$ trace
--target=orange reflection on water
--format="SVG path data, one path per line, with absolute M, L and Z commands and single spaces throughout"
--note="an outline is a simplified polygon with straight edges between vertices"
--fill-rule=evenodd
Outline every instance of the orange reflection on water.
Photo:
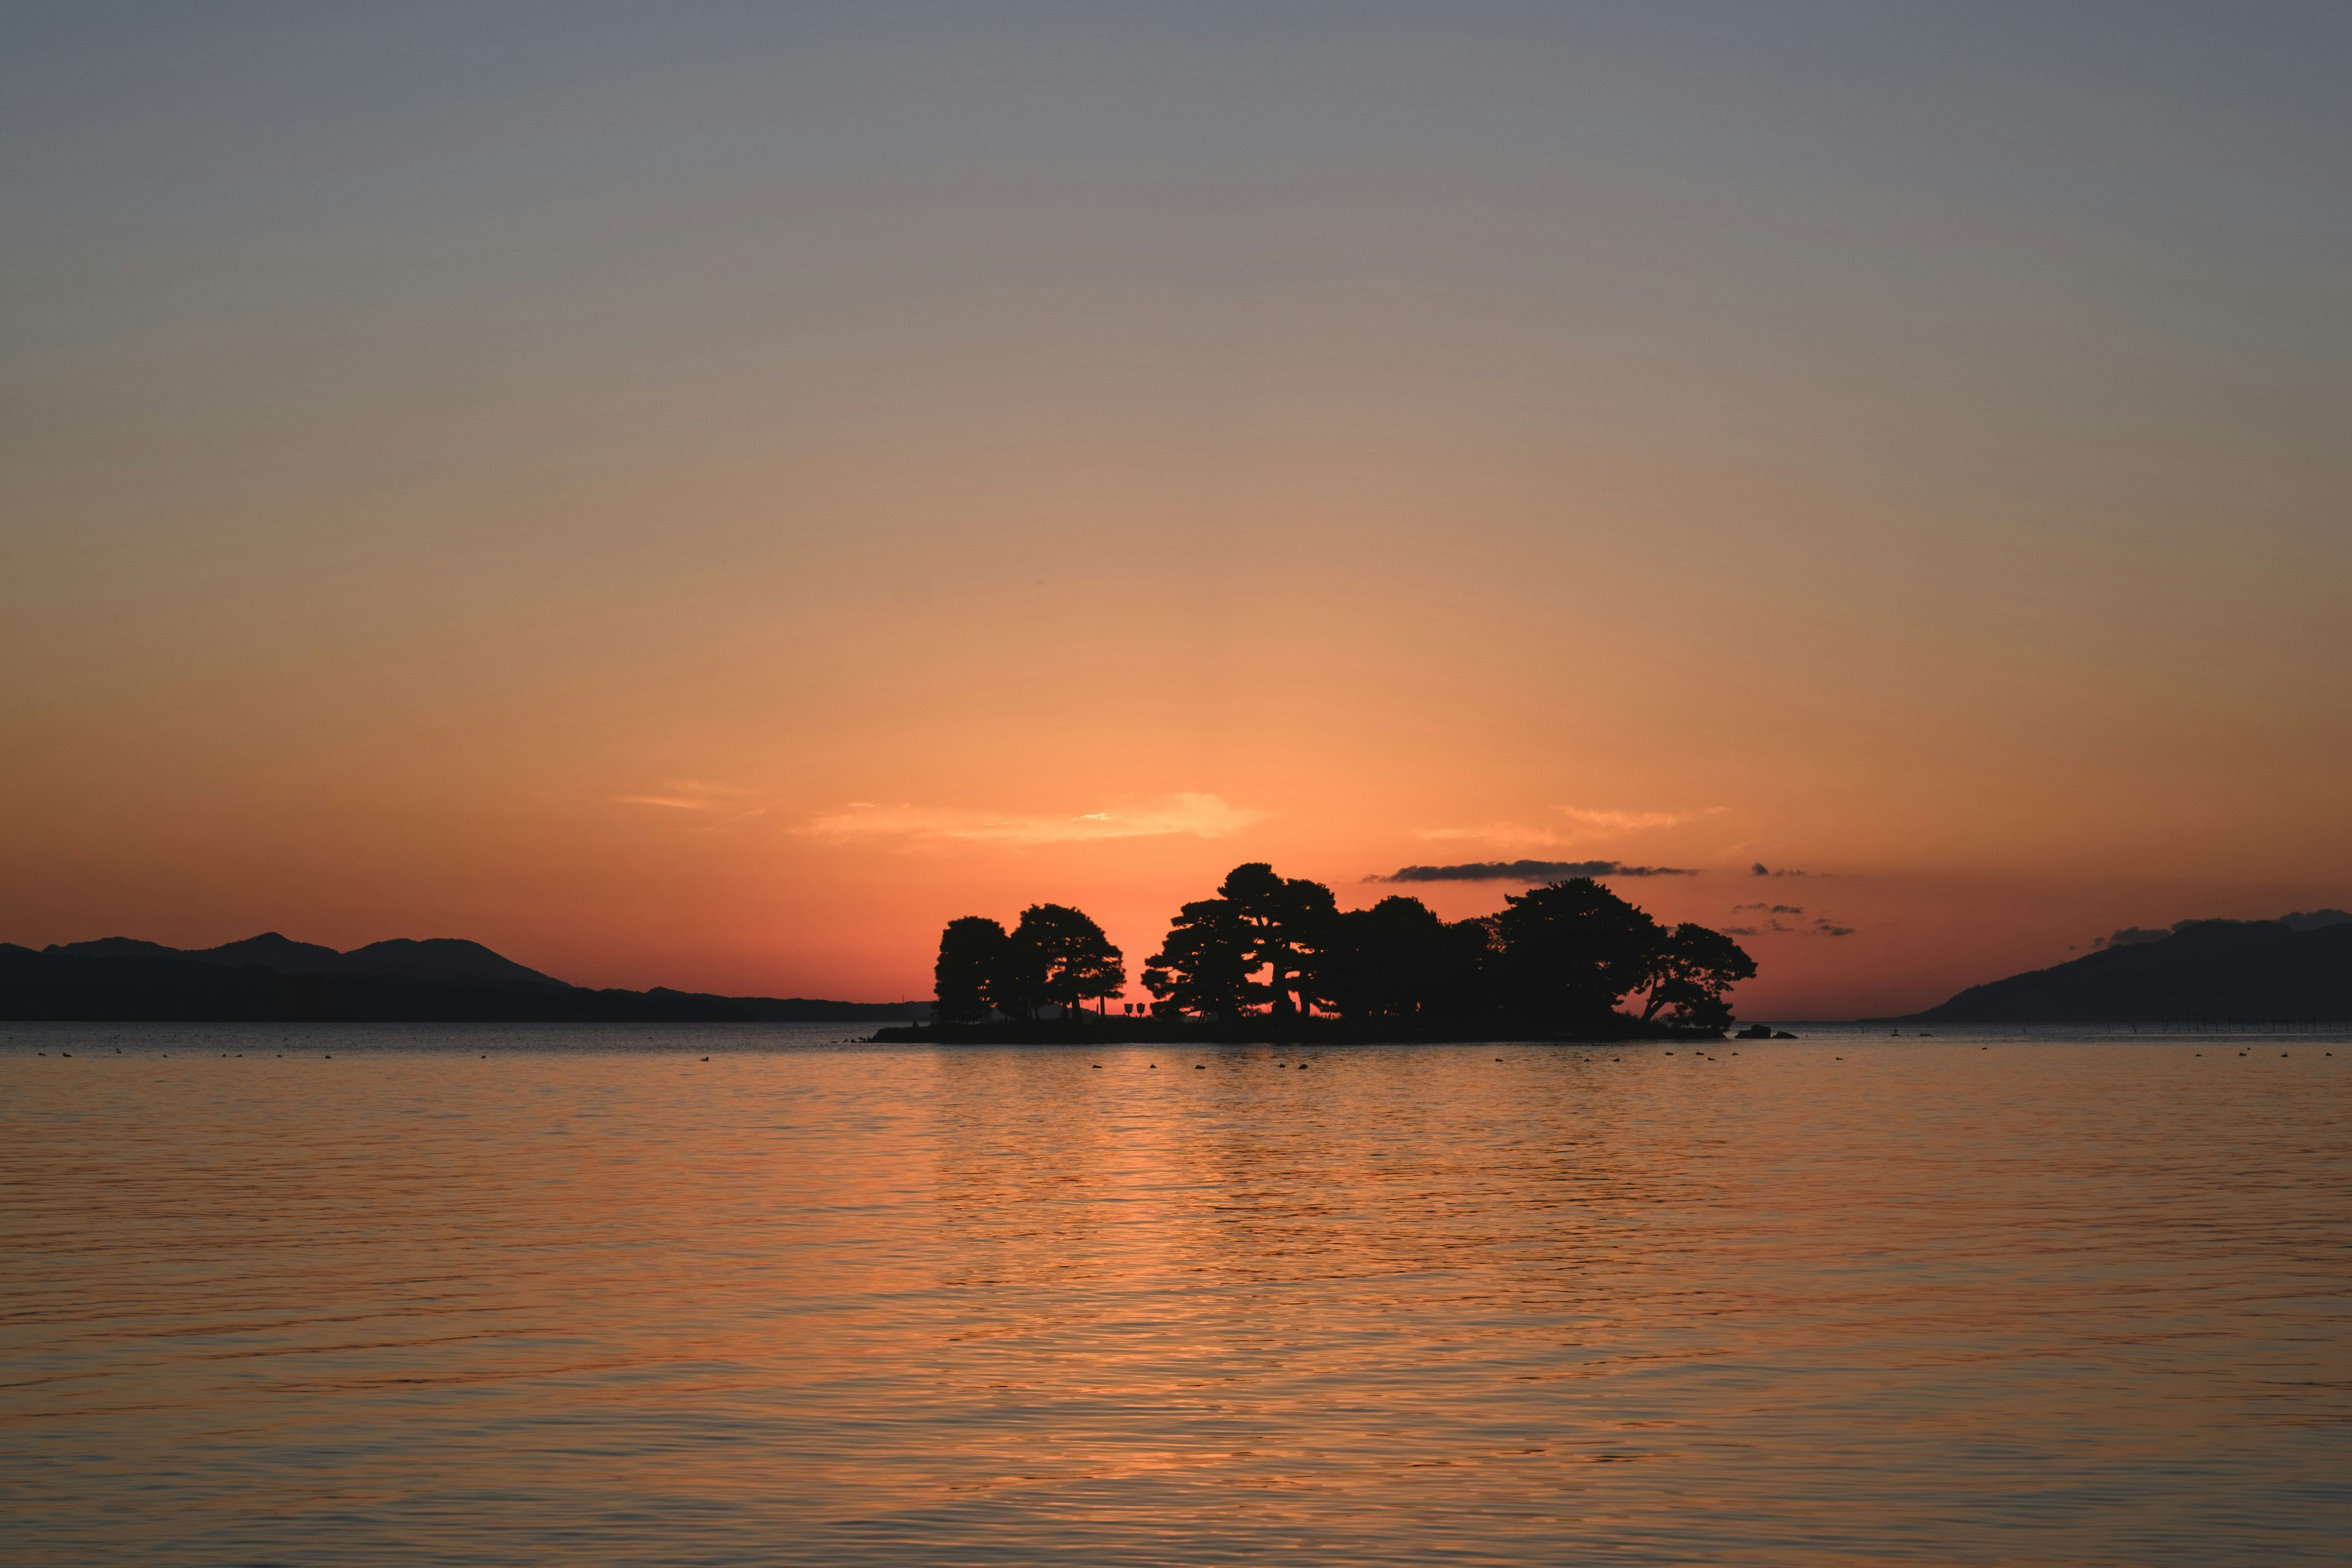
M 542 1048 L 630 1040 L 587 1032 L 430 1036 L 226 1029 L 161 1034 L 18 1026 L 0 1056 L 7 1271 L 0 1285 L 2 1522 L 38 1563 L 157 1553 L 176 1562 L 1215 1562 L 1283 1553 L 1311 1562 L 1980 1561 L 2319 1560 L 2342 1502 L 2347 1400 L 2333 1339 L 2352 1182 L 2339 1138 L 2352 1056 L 2197 1053 L 2195 1046 L 1798 1043 L 1709 1051 L 1489 1046 L 1291 1054 L 1277 1050 L 774 1050 L 714 1033 L 683 1051 Z

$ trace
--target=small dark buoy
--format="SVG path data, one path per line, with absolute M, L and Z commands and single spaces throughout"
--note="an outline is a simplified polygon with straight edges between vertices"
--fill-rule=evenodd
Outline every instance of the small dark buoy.
M 1205 1070 L 1205 1064 L 1194 1064 L 1194 1070 Z
M 1156 1070 L 1156 1062 L 1154 1063 L 1148 1064 L 1149 1068 L 1151 1070 Z
M 1090 1064 L 1090 1068 L 1094 1070 L 1100 1070 L 1100 1064 Z
M 704 1062 L 707 1062 L 710 1060 L 709 1056 L 706 1056 L 700 1059 Z
M 1308 1064 L 1302 1063 L 1297 1065 L 1297 1070 L 1307 1070 Z

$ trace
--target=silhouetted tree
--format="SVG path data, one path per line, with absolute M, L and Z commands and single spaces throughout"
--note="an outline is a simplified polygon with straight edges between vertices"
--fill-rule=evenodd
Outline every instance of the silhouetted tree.
M 1494 919 L 1500 940 L 1504 1005 L 1515 1016 L 1545 1026 L 1588 1027 L 1603 1022 L 1622 995 L 1646 982 L 1652 958 L 1664 935 L 1653 919 L 1591 878 L 1578 878 L 1506 897 L 1506 909 Z
M 1719 1029 L 1731 1020 L 1725 992 L 1757 973 L 1753 959 L 1722 933 L 1686 921 L 1669 930 L 1591 878 L 1575 878 L 1509 896 L 1496 916 L 1447 922 L 1412 897 L 1387 897 L 1367 910 L 1339 912 L 1329 889 L 1309 880 L 1279 878 L 1265 863 L 1248 863 L 1229 873 L 1215 897 L 1185 904 L 1141 977 L 1162 1010 L 1228 1019 L 1269 1007 L 1279 1016 L 1320 1007 L 1355 1021 L 1409 1020 L 1475 1027 L 1509 1019 L 1541 1029 L 1607 1029 L 1622 997 L 1646 992 L 1641 1020 Z M 1017 930 L 1007 946 L 1024 946 Z
M 1024 980 L 1034 974 L 1036 998 L 1074 1011 L 1087 1000 L 1117 994 L 1128 984 L 1121 951 L 1112 944 L 1097 922 L 1074 907 L 1041 903 L 1024 910 L 1009 941 Z
M 952 920 L 943 930 L 935 967 L 935 1019 L 943 1022 L 973 1022 L 985 1018 L 995 1003 L 993 994 L 996 974 L 1003 963 L 1009 937 L 999 921 L 976 915 Z
M 1032 1020 L 1045 999 L 1046 959 L 1035 942 L 1024 940 L 1017 926 L 1006 941 L 990 977 L 988 994 L 992 1005 L 1009 1018 Z
M 1249 935 L 1249 962 L 1253 970 L 1262 966 L 1268 972 L 1261 985 L 1276 1016 L 1283 1016 L 1307 1009 L 1315 998 L 1314 971 L 1337 914 L 1335 899 L 1328 886 L 1303 879 L 1282 879 L 1265 863 L 1248 863 L 1233 869 L 1219 889 L 1219 898 L 1228 902 Z
M 1391 895 L 1368 909 L 1338 913 L 1316 973 L 1318 999 L 1344 1018 L 1353 1021 L 1416 1016 L 1421 1009 L 1423 973 L 1433 967 L 1444 936 L 1444 922 L 1416 898 Z
M 1344 1017 L 1357 1021 L 1379 1019 L 1470 1020 L 1492 1012 L 1488 963 L 1494 946 L 1492 922 L 1482 919 L 1446 923 L 1416 898 L 1391 895 L 1367 910 L 1340 912 L 1331 922 L 1329 938 L 1315 970 L 1318 1000 Z
M 1199 1017 L 1227 1018 L 1243 1016 L 1265 999 L 1265 988 L 1252 981 L 1254 933 L 1230 900 L 1214 898 L 1183 904 L 1160 948 L 1142 973 L 1142 983 L 1163 1008 Z
M 1432 976 L 1423 1005 L 1424 1016 L 1460 1023 L 1492 1018 L 1501 1010 L 1499 970 L 1503 945 L 1495 917 L 1490 916 L 1449 922 L 1444 929 L 1437 967 Z
M 1756 975 L 1756 962 L 1727 935 L 1691 922 L 1682 922 L 1654 944 L 1644 978 L 1649 992 L 1642 1016 L 1645 1022 L 1657 1018 L 1662 1009 L 1668 1009 L 1667 1021 L 1685 1026 L 1722 1029 L 1732 1022 L 1733 1013 L 1724 994 L 1730 985 Z

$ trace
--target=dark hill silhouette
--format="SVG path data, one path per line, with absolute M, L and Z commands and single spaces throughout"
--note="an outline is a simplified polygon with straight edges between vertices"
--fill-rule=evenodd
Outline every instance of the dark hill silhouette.
M 332 948 L 293 941 L 273 931 L 209 949 L 188 951 L 181 955 L 196 961 L 237 966 L 256 964 L 285 973 L 343 973 L 343 954 Z
M 507 959 L 480 944 L 467 940 L 448 938 L 421 939 L 396 938 L 370 944 L 342 955 L 349 973 L 403 974 L 420 979 L 485 979 L 561 986 L 565 983 Z
M 2284 921 L 2207 921 L 2190 924 L 2162 939 L 2113 946 L 2052 968 L 2021 973 L 1963 991 L 1940 1005 L 1894 1022 L 1967 1024 L 2227 1021 L 2337 1021 L 2352 1018 L 2352 924 L 2334 923 L 2300 931 Z
M 803 998 L 733 997 L 656 988 L 645 992 L 575 987 L 515 963 L 476 942 L 454 939 L 394 939 L 344 953 L 270 933 L 210 949 L 184 951 L 124 937 L 52 946 L 40 952 L 0 942 L 0 1018 L 25 1020 L 399 1022 L 899 1022 L 928 1018 L 929 1003 L 867 1004 Z
M 297 942 L 273 931 L 207 949 L 182 950 L 134 939 L 115 937 L 72 944 L 52 944 L 46 952 L 74 957 L 174 959 L 231 966 L 257 965 L 285 974 L 365 974 L 399 975 L 415 979 L 488 980 L 562 986 L 565 983 L 508 959 L 479 943 L 459 939 L 391 939 L 344 952 L 321 945 Z

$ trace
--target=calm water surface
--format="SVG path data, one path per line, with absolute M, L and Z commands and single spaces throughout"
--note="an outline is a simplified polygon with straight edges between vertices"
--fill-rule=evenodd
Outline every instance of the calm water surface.
M 826 1044 L 843 1029 L 320 1028 L 0 1025 L 0 1558 L 21 1564 L 813 1563 L 2343 1563 L 2352 1530 L 2352 1047 L 2343 1036 L 1894 1039 L 1859 1029 L 1715 1047 L 943 1051 Z

